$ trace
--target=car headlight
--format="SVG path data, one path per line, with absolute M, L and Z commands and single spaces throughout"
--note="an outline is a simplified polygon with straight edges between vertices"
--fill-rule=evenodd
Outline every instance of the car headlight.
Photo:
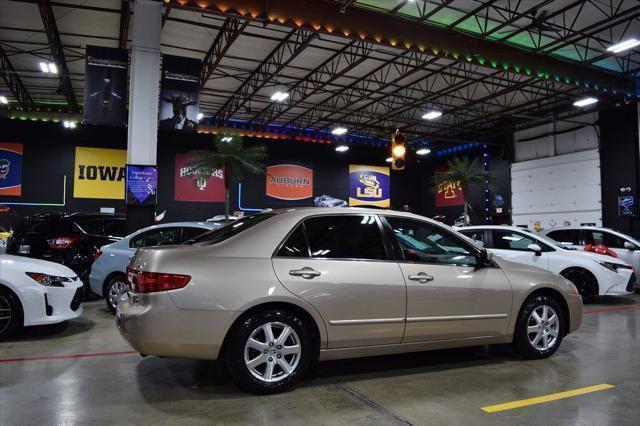
M 64 287 L 64 282 L 72 282 L 74 278 L 55 276 L 41 273 L 29 272 L 25 274 L 35 281 L 44 286 L 55 287 Z
M 624 269 L 630 269 L 632 268 L 626 265 L 619 264 L 603 261 L 597 261 L 598 264 L 607 269 L 613 272 L 618 273 L 619 270 Z

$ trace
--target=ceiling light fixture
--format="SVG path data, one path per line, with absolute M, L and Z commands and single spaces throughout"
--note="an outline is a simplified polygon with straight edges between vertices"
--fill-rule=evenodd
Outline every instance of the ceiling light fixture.
M 345 145 L 340 145 L 335 148 L 335 150 L 338 152 L 345 152 L 349 150 L 349 146 Z
M 230 136 L 225 136 L 221 138 L 221 141 L 226 142 L 231 142 L 233 138 Z
M 202 113 L 198 113 L 197 118 L 198 121 L 202 120 L 204 118 L 204 114 Z
M 344 134 L 347 133 L 348 130 L 346 128 L 342 127 L 336 127 L 330 132 L 334 135 L 335 135 L 339 136 Z
M 393 162 L 393 158 L 391 157 L 387 157 L 385 161 L 388 163 L 392 163 Z
M 56 64 L 51 62 L 40 62 L 39 65 L 40 68 L 43 73 L 49 73 L 56 74 L 58 73 L 58 69 Z
M 428 148 L 421 148 L 416 151 L 416 154 L 419 155 L 423 156 L 428 154 L 432 151 Z
M 55 63 L 49 63 L 48 66 L 50 73 L 57 74 L 58 72 L 58 71 L 57 67 Z
M 40 62 L 39 65 L 42 72 L 47 73 L 49 72 L 49 69 L 47 63 L 43 62 Z
M 616 53 L 620 53 L 627 50 L 631 49 L 635 47 L 640 46 L 640 40 L 633 38 L 630 39 L 626 40 L 613 45 L 607 48 L 608 53 L 609 52 Z
M 0 96 L 0 104 L 8 104 L 8 99 L 4 96 Z
M 577 107 L 586 107 L 586 106 L 594 104 L 598 102 L 597 98 L 590 97 L 586 97 L 586 98 L 581 99 L 574 102 L 573 105 Z
M 68 120 L 64 120 L 63 123 L 63 125 L 65 128 L 74 129 L 76 128 L 76 123 L 73 121 Z
M 429 111 L 422 116 L 423 119 L 429 120 L 433 120 L 442 116 L 442 112 L 440 111 Z
M 289 93 L 280 91 L 277 91 L 272 95 L 270 99 L 273 101 L 278 102 L 282 102 L 288 98 L 289 97 Z

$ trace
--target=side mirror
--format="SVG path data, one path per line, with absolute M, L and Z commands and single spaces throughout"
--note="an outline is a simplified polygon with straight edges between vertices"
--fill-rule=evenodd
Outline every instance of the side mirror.
M 536 257 L 537 256 L 540 256 L 542 251 L 541 247 L 537 244 L 531 244 L 527 246 L 528 250 L 535 252 Z
M 480 252 L 478 265 L 477 266 L 478 269 L 488 266 L 491 266 L 493 263 L 493 253 L 489 252 L 485 249 L 483 248 Z
M 628 241 L 625 241 L 624 246 L 625 249 L 633 251 L 638 249 L 638 247 L 634 244 Z

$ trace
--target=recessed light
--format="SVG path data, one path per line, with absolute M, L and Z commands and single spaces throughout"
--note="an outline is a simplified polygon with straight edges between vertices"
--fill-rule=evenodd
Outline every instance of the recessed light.
M 574 102 L 573 105 L 577 107 L 583 107 L 594 104 L 598 102 L 597 98 L 590 97 L 586 97 L 586 98 L 581 99 Z
M 281 102 L 285 100 L 289 97 L 289 93 L 280 91 L 277 91 L 272 95 L 270 99 L 273 101 L 277 102 Z
M 0 96 L 0 104 L 8 104 L 8 99 L 4 96 Z
M 428 120 L 432 120 L 438 118 L 442 116 L 442 112 L 440 111 L 429 111 L 422 116 L 422 118 Z
M 640 40 L 633 38 L 626 40 L 613 45 L 607 48 L 607 51 L 610 52 L 614 53 L 618 53 L 631 49 L 635 47 L 640 46 Z
M 418 149 L 416 152 L 417 155 L 421 155 L 421 156 L 429 154 L 431 151 L 430 149 L 426 148 L 420 148 L 422 149 Z
M 345 152 L 349 150 L 349 146 L 345 145 L 340 145 L 335 148 L 335 150 L 338 152 Z
M 348 130 L 346 128 L 342 127 L 335 127 L 331 132 L 332 134 L 337 135 L 342 135 L 346 133 L 347 133 Z

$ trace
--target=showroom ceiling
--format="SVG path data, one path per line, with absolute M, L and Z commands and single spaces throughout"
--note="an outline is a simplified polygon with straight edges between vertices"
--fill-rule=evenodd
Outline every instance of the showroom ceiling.
M 508 0 L 344 0 L 340 1 L 248 0 L 167 1 L 162 36 L 162 53 L 203 59 L 201 107 L 206 123 L 219 126 L 238 125 L 260 129 L 288 126 L 292 130 L 321 133 L 342 125 L 351 133 L 381 137 L 398 128 L 412 137 L 447 140 L 488 138 L 497 133 L 549 118 L 574 114 L 573 102 L 583 96 L 598 96 L 601 105 L 630 99 L 637 100 L 640 51 L 637 47 L 616 55 L 606 49 L 625 38 L 640 38 L 640 3 L 634 0 L 552 0 L 538 1 Z M 85 45 L 129 47 L 130 3 L 118 0 L 0 0 L 0 62 L 3 78 L 0 93 L 28 108 L 81 108 L 83 98 Z M 39 69 L 41 61 L 57 63 L 59 74 L 44 73 Z M 270 100 L 275 91 L 290 93 L 284 103 Z M 425 112 L 440 111 L 443 115 L 433 120 L 422 119 Z

